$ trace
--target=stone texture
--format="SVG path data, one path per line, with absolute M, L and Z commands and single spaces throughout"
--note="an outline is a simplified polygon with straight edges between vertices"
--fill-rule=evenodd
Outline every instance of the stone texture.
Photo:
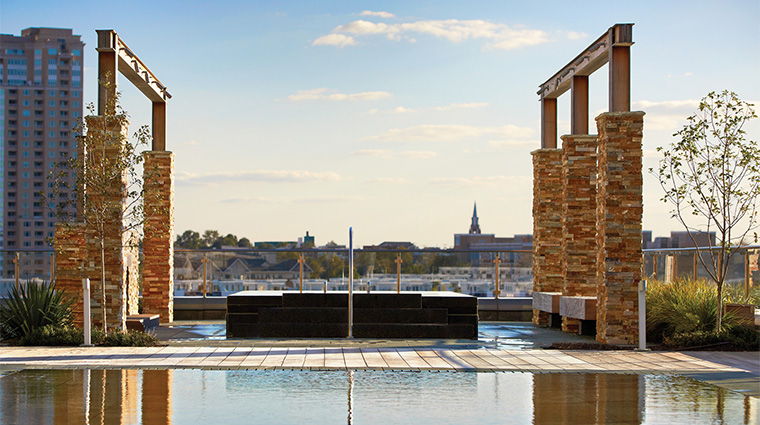
M 174 221 L 174 154 L 166 151 L 150 151 L 145 153 L 144 178 L 146 192 L 145 207 L 146 217 L 143 250 L 143 313 L 159 314 L 162 322 L 173 322 L 173 294 L 174 256 L 173 243 Z
M 597 300 L 596 296 L 571 296 L 573 297 L 564 296 L 560 298 L 560 305 L 559 312 L 563 319 L 567 317 L 579 320 L 596 320 L 596 310 Z
M 616 112 L 600 114 L 596 119 L 599 137 L 597 203 L 597 340 L 604 343 L 632 345 L 638 343 L 638 284 L 642 277 L 642 253 L 641 242 L 643 205 L 642 196 L 643 183 L 642 160 L 643 112 Z
M 534 281 L 533 292 L 561 292 L 562 288 L 562 241 L 562 209 L 557 206 L 562 206 L 562 149 L 539 149 L 532 152 L 534 172 L 533 199 L 533 275 Z M 533 323 L 542 326 L 549 326 L 549 313 L 534 309 L 533 316 Z
M 534 292 L 532 297 L 533 303 L 533 308 L 540 311 L 550 313 L 560 313 L 560 298 L 563 294 L 560 292 Z
M 597 249 L 596 234 L 597 135 L 563 135 L 563 167 L 562 182 L 563 186 L 562 219 L 562 268 L 563 283 L 562 294 L 566 296 L 596 296 L 596 253 Z M 562 331 L 578 333 L 580 323 L 578 319 L 562 315 Z
M 89 217 L 89 225 L 85 220 L 67 225 L 61 225 L 57 228 L 55 246 L 58 252 L 68 252 L 61 261 L 56 259 L 56 280 L 64 287 L 70 288 L 78 294 L 74 304 L 75 312 L 79 312 L 77 317 L 78 323 L 82 323 L 82 299 L 81 278 L 90 277 L 91 293 L 92 325 L 96 327 L 103 327 L 103 291 L 105 291 L 106 326 L 110 329 L 125 329 L 127 315 L 137 313 L 138 299 L 136 290 L 138 283 L 137 252 L 133 244 L 130 248 L 130 235 L 123 231 L 121 211 L 124 203 L 123 194 L 126 183 L 126 176 L 122 175 L 109 182 L 113 186 L 107 192 L 105 201 L 91 193 L 89 200 L 92 205 L 110 205 L 107 209 L 112 216 L 97 220 L 93 214 L 93 208 L 86 205 L 79 208 L 79 218 Z M 101 116 L 86 116 L 89 137 L 100 136 L 104 133 L 113 133 L 111 140 L 117 140 L 127 134 L 127 128 L 116 123 L 105 123 L 105 118 Z M 112 144 L 102 149 L 95 147 L 88 153 L 79 152 L 88 162 L 90 168 L 100 166 L 100 154 L 112 157 L 118 154 L 119 144 Z M 96 227 L 101 220 L 104 225 L 103 251 L 101 251 L 101 243 Z M 102 263 L 105 265 L 105 286 L 103 282 Z M 98 138 L 106 140 L 108 136 Z M 105 254 L 101 260 L 101 252 Z

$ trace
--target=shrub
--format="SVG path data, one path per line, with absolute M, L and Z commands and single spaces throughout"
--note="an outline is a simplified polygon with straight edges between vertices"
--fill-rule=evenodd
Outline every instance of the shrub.
M 115 330 L 105 335 L 102 345 L 107 346 L 129 346 L 138 347 L 153 346 L 159 341 L 154 335 L 138 331 L 132 330 L 123 331 L 119 330 Z
M 670 348 L 682 348 L 686 347 L 701 348 L 717 348 L 723 350 L 756 351 L 760 349 L 760 337 L 753 326 L 739 325 L 725 329 L 718 334 L 712 330 L 677 333 L 663 339 L 663 345 Z
M 55 289 L 55 285 L 46 283 L 36 284 L 28 281 L 25 285 L 11 291 L 5 305 L 0 305 L 0 335 L 4 338 L 16 338 L 24 336 L 35 330 L 40 329 L 48 325 L 69 326 L 72 322 L 72 300 L 65 296 L 64 291 Z
M 83 330 L 69 325 L 49 325 L 35 329 L 18 339 L 18 345 L 29 346 L 78 346 L 84 344 L 84 334 Z M 94 327 L 91 331 L 91 341 L 93 345 L 114 346 L 153 346 L 159 341 L 155 336 L 137 331 L 129 330 L 125 332 L 118 330 L 113 331 L 107 334 L 100 329 Z

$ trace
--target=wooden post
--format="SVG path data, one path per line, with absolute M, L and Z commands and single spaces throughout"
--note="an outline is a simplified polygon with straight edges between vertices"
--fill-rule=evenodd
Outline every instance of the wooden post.
M 541 148 L 557 148 L 557 98 L 543 98 L 541 101 Z
M 299 289 L 300 293 L 303 293 L 303 266 L 305 261 L 304 258 L 303 253 L 302 251 L 299 255 L 298 264 L 299 262 Z
M 588 134 L 589 130 L 589 109 L 588 105 L 589 85 L 589 80 L 588 76 L 579 76 L 577 75 L 572 77 L 571 88 L 571 134 L 575 135 L 584 134 Z
M 401 252 L 397 253 L 397 259 L 394 261 L 397 265 L 397 293 L 400 293 L 400 283 L 401 265 L 403 261 L 402 261 L 400 253 Z

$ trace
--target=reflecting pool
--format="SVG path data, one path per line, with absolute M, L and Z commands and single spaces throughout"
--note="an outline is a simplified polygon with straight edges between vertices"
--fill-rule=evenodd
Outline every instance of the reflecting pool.
M 758 422 L 758 399 L 746 396 L 684 377 L 610 374 L 555 374 L 504 373 L 256 370 L 224 371 L 190 370 L 28 370 L 0 373 L 0 422 L 39 424 L 165 424 L 222 424 L 251 423 L 274 424 L 406 424 L 574 424 L 585 423 L 661 424 L 696 423 L 754 424 Z

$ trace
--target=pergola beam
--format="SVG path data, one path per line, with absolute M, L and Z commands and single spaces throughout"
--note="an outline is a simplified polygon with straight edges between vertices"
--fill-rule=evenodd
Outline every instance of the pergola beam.
M 627 47 L 633 45 L 632 34 L 632 28 L 634 24 L 616 24 L 601 36 L 582 52 L 545 82 L 539 86 L 538 94 L 541 101 L 545 98 L 557 98 L 571 88 L 573 76 L 588 76 L 610 61 L 610 46 Z
M 102 115 L 108 112 L 112 113 L 115 111 L 106 111 L 108 99 L 116 94 L 116 70 L 123 75 L 153 103 L 153 116 L 152 123 L 153 143 L 152 150 L 165 151 L 166 130 L 165 121 L 166 116 L 165 107 L 166 101 L 172 97 L 166 88 L 153 73 L 121 39 L 113 30 L 96 30 L 98 37 L 98 43 L 97 50 L 99 54 L 99 81 L 109 81 L 108 87 L 99 86 L 98 107 L 98 113 Z

